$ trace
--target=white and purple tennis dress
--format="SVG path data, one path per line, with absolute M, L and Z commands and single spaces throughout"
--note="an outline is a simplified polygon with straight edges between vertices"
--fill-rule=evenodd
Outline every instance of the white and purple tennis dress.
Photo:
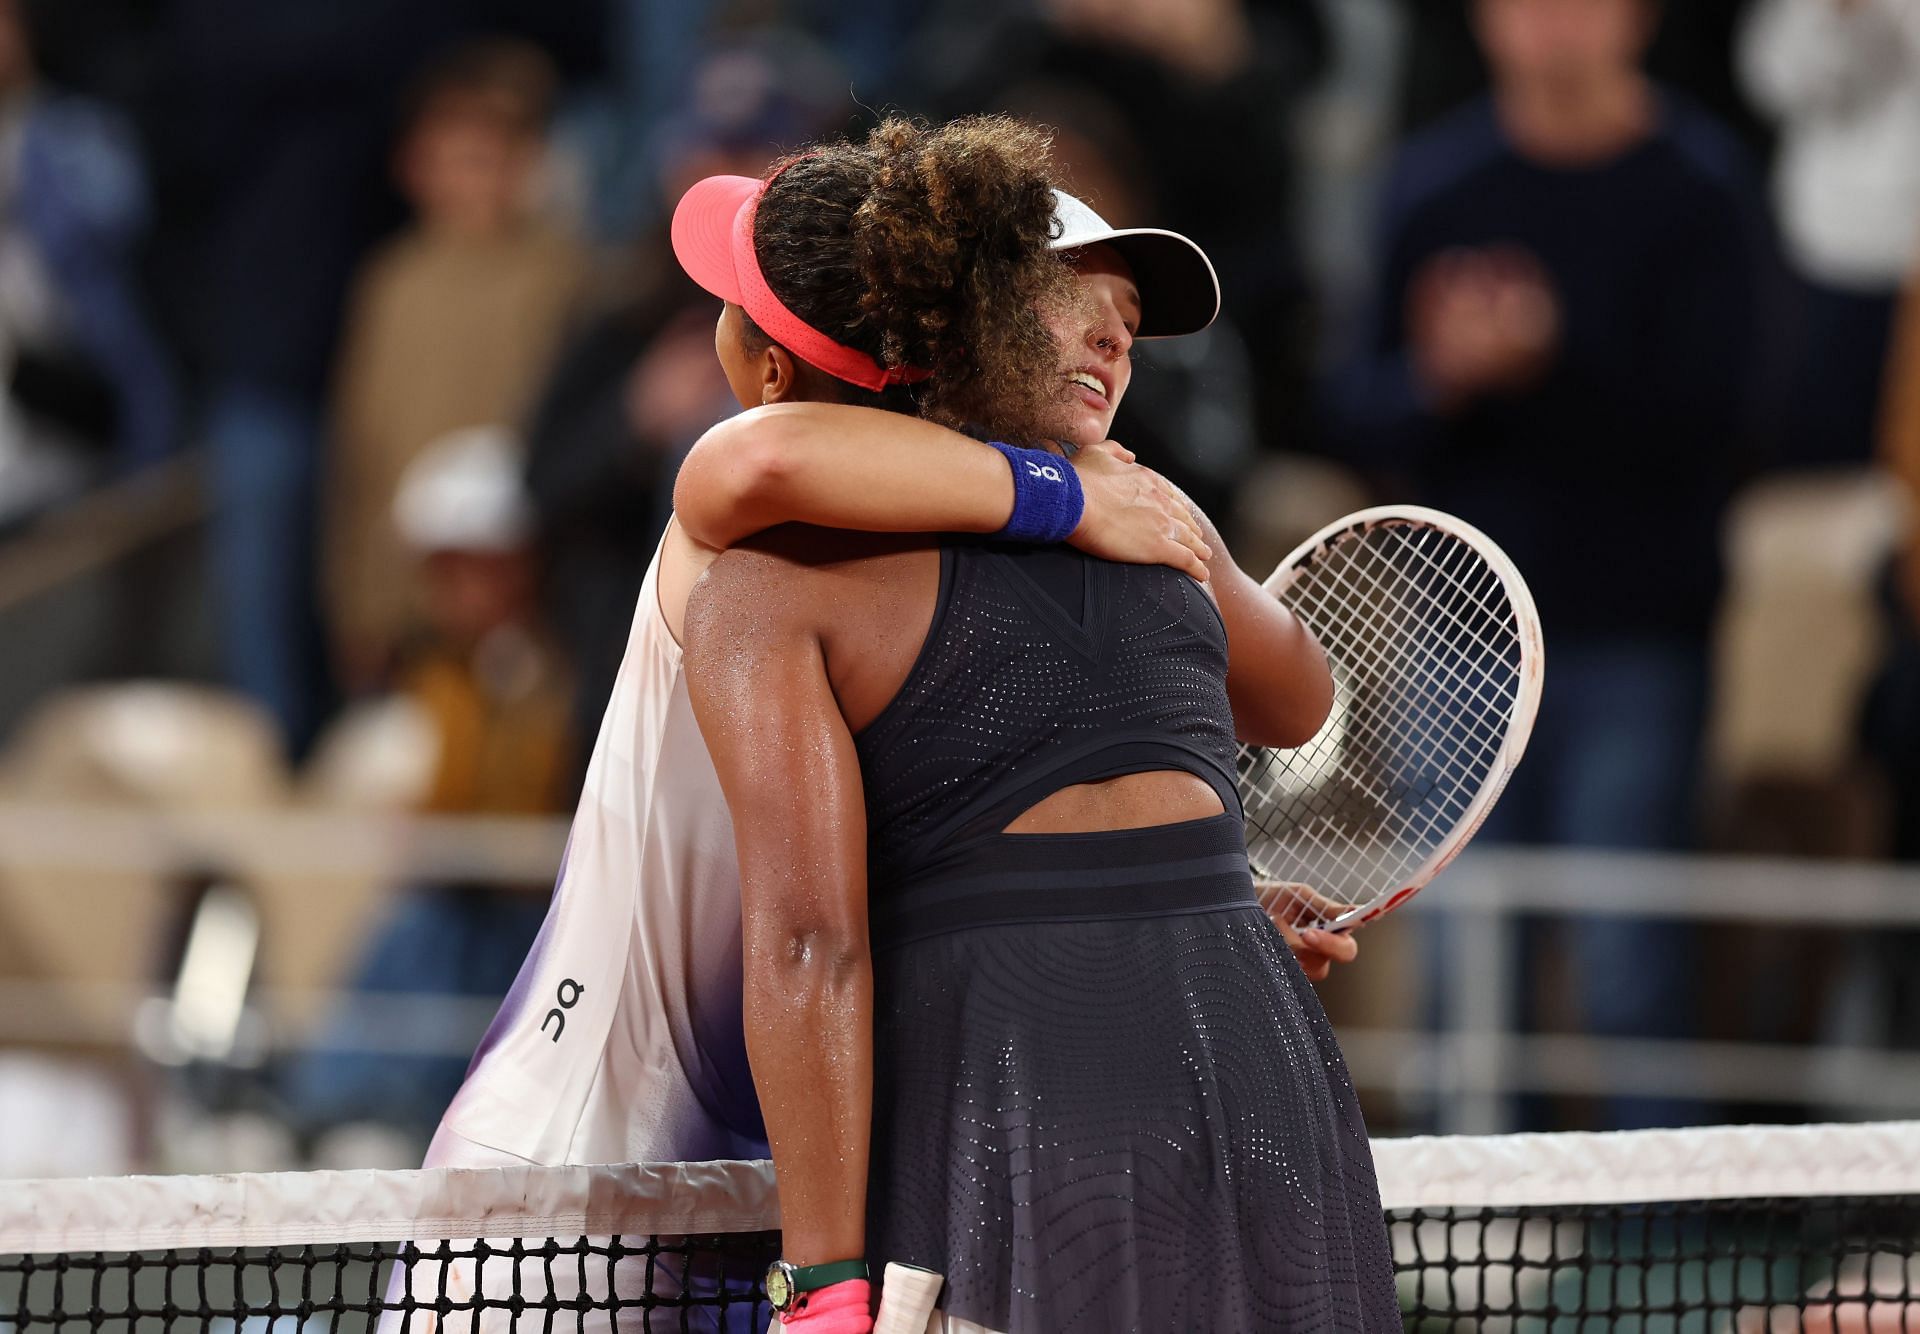
M 744 1047 L 739 876 L 732 824 L 715 771 L 691 709 L 677 645 L 659 608 L 657 551 L 640 592 L 628 646 L 593 752 L 552 903 L 532 950 L 480 1047 L 428 1154 L 428 1166 L 487 1166 L 512 1162 L 595 1163 L 766 1157 L 768 1148 Z

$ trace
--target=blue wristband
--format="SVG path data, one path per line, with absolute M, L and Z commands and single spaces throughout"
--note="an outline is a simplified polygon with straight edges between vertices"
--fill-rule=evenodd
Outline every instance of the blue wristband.
M 1064 541 L 1077 527 L 1083 514 L 1084 498 L 1077 472 L 1063 457 L 1043 450 L 1019 448 L 995 441 L 986 442 L 1007 457 L 1013 475 L 1015 499 L 1011 517 L 997 537 L 1040 544 Z

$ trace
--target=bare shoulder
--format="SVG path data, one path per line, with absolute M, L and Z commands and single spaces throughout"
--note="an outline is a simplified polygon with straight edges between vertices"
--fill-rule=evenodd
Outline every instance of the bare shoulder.
M 822 632 L 864 608 L 861 599 L 845 597 L 850 585 L 880 588 L 896 581 L 899 566 L 928 558 L 932 549 L 924 537 L 855 533 L 788 523 L 761 533 L 715 556 L 693 588 L 687 604 L 686 627 L 687 649 L 692 652 L 700 638 L 722 632 L 732 635 L 806 627 Z
M 1222 584 L 1230 585 L 1241 573 L 1217 527 L 1206 512 L 1184 490 L 1170 483 L 1166 483 L 1186 506 L 1202 538 L 1213 553 L 1207 563 L 1210 579 L 1200 586 L 1204 594 L 1217 606 L 1221 606 Z
M 1203 538 L 1216 554 L 1224 553 L 1225 545 L 1217 527 L 1208 514 L 1182 489 L 1174 487 L 1175 494 L 1184 502 Z
M 682 642 L 690 664 L 705 656 L 718 641 L 768 637 L 800 622 L 804 609 L 798 595 L 810 568 L 791 553 L 772 549 L 756 541 L 739 545 L 716 555 L 692 584 L 685 606 Z

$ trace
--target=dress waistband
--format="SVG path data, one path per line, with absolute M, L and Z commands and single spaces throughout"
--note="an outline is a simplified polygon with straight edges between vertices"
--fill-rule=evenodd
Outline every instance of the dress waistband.
M 912 882 L 881 891 L 870 906 L 870 935 L 875 952 L 963 928 L 1017 923 L 1138 918 L 1257 907 L 1239 817 L 1230 813 L 1172 825 L 1094 833 L 989 835 L 956 847 Z

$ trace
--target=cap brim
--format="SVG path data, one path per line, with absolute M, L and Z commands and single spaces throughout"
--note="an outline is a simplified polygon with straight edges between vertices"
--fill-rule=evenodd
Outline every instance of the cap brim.
M 1205 252 L 1193 241 L 1178 233 L 1157 229 L 1112 229 L 1064 236 L 1051 243 L 1055 250 L 1066 252 L 1101 243 L 1113 247 L 1130 265 L 1141 297 L 1142 317 L 1136 338 L 1163 338 L 1195 333 L 1209 326 L 1219 314 L 1221 298 L 1217 276 Z
M 758 179 L 738 176 L 712 176 L 699 181 L 689 188 L 676 206 L 671 225 L 671 244 L 678 262 L 698 286 L 723 300 L 737 304 L 743 300 L 733 256 L 735 222 L 741 210 L 756 196 L 762 185 Z

